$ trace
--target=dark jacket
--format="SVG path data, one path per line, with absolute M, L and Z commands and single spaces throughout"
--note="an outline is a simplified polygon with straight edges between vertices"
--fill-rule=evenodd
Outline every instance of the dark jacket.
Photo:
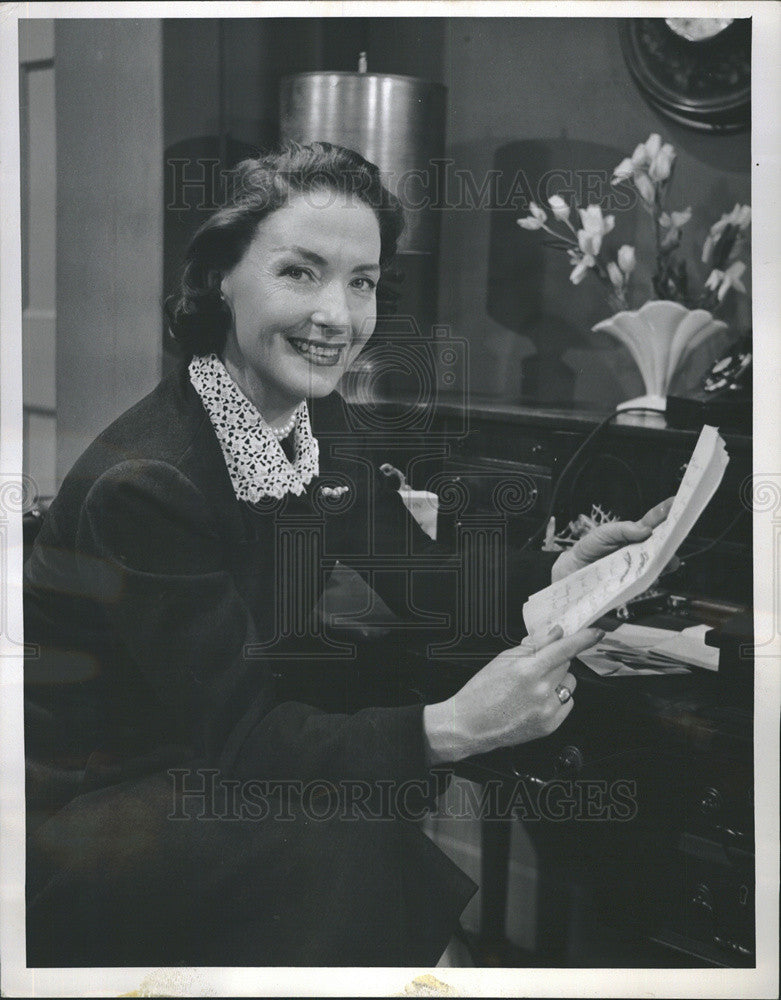
M 34 647 L 26 662 L 26 753 L 28 761 L 28 807 L 56 813 L 35 834 L 28 878 L 31 930 L 40 964 L 66 964 L 52 941 L 72 933 L 74 900 L 86 898 L 84 886 L 76 881 L 67 899 L 62 894 L 63 865 L 73 872 L 73 861 L 53 857 L 75 814 L 102 829 L 95 817 L 121 809 L 127 784 L 195 759 L 229 779 L 419 783 L 428 779 L 420 704 L 353 709 L 343 664 L 354 655 L 320 628 L 312 611 L 337 560 L 361 571 L 399 618 L 417 618 L 417 625 L 453 604 L 452 573 L 436 573 L 424 587 L 432 608 L 410 601 L 409 568 L 415 563 L 431 572 L 432 549 L 349 427 L 349 411 L 336 395 L 313 405 L 312 423 L 321 448 L 321 471 L 302 496 L 252 505 L 236 500 L 216 435 L 184 368 L 168 378 L 100 435 L 70 471 L 48 513 L 25 570 L 25 641 Z M 394 934 L 395 953 L 346 918 L 358 950 L 303 948 L 290 933 L 257 930 L 270 951 L 237 955 L 237 964 L 362 963 L 395 964 L 401 955 L 432 962 L 474 886 L 416 831 L 387 849 L 407 871 L 425 870 L 444 909 L 436 921 L 422 915 Z M 121 890 L 106 884 L 91 887 L 82 921 L 94 922 L 111 892 L 127 913 Z M 180 833 L 146 865 L 169 870 L 187 846 Z M 68 947 L 96 964 L 109 964 L 102 952 L 71 941 Z M 388 887 L 365 889 L 379 913 L 388 907 Z M 390 922 L 409 912 L 410 892 L 390 905 Z M 322 485 L 349 485 L 347 496 L 333 500 L 322 494 Z M 348 831 L 344 825 L 320 847 L 325 859 Z M 230 850 L 222 829 L 206 850 L 218 856 Z M 117 962 L 148 961 L 150 953 L 119 950 Z M 308 919 L 333 915 L 327 892 Z M 288 906 L 292 926 L 304 915 L 294 893 Z M 256 870 L 262 836 L 255 830 L 250 868 Z M 86 865 L 88 882 L 115 865 Z M 279 830 L 268 828 L 268 851 L 279 851 Z M 154 835 L 159 845 L 169 837 L 170 823 Z M 94 829 L 81 853 L 96 851 Z M 398 878 L 385 870 L 382 877 L 398 888 Z
M 277 704 L 274 681 L 294 674 L 289 662 L 302 650 L 313 657 L 310 611 L 336 558 L 364 557 L 377 548 L 369 535 L 379 527 L 385 540 L 402 538 L 410 523 L 398 498 L 383 488 L 370 497 L 372 471 L 361 462 L 331 457 L 331 442 L 345 444 L 348 430 L 336 397 L 314 408 L 313 422 L 328 426 L 321 440 L 322 469 L 303 497 L 252 505 L 236 501 L 217 439 L 200 401 L 184 370 L 169 378 L 98 437 L 74 466 L 49 510 L 26 569 L 25 639 L 39 648 L 27 664 L 28 698 L 43 711 L 29 715 L 30 749 L 60 751 L 74 761 L 97 753 L 117 758 L 176 744 L 200 753 L 235 776 L 418 777 L 425 775 L 420 706 L 395 710 L 370 710 L 351 717 L 329 714 L 296 703 Z M 350 505 L 325 503 L 318 493 L 321 485 L 350 479 Z M 286 549 L 303 545 L 304 568 Z M 283 621 L 285 610 L 301 619 L 293 623 Z

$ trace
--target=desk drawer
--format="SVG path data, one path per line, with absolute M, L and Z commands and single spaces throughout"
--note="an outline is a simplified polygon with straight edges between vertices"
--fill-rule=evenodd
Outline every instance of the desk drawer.
M 552 471 L 545 466 L 488 459 L 455 459 L 449 460 L 429 488 L 435 490 L 440 498 L 438 529 L 444 542 L 455 537 L 459 524 L 470 521 L 476 524 L 501 523 L 507 525 L 507 538 L 511 545 L 520 546 L 539 525 L 547 510 L 551 499 Z

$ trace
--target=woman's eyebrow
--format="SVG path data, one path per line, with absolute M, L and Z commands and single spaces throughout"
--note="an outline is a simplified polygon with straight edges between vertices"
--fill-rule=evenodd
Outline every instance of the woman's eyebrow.
M 290 246 L 281 246 L 273 247 L 272 251 L 278 253 L 294 253 L 302 257 L 309 262 L 321 266 L 327 265 L 327 260 L 316 253 L 303 247 L 295 245 Z
M 279 253 L 292 253 L 301 257 L 314 265 L 322 267 L 327 266 L 328 261 L 320 255 L 313 251 L 297 245 L 289 246 L 277 246 L 272 248 L 272 252 Z M 370 263 L 357 265 L 353 268 L 353 272 L 364 271 L 380 271 L 379 263 L 374 262 Z

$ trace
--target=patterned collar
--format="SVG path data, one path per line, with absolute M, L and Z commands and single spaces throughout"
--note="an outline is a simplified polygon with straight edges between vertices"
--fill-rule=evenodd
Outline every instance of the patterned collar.
M 255 406 L 246 398 L 233 380 L 216 354 L 193 357 L 188 369 L 191 383 L 200 397 L 217 436 L 237 499 L 252 502 L 269 496 L 280 499 L 288 493 L 300 495 L 319 472 L 319 446 L 312 433 L 306 401 L 302 401 L 295 413 L 295 461 L 291 464 L 277 439 Z

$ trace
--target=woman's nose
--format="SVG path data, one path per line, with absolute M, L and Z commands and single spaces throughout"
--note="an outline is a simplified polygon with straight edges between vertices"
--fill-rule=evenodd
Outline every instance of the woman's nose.
M 321 327 L 338 330 L 347 331 L 351 330 L 351 314 L 344 289 L 335 283 L 330 283 L 322 289 L 312 313 L 312 322 Z

